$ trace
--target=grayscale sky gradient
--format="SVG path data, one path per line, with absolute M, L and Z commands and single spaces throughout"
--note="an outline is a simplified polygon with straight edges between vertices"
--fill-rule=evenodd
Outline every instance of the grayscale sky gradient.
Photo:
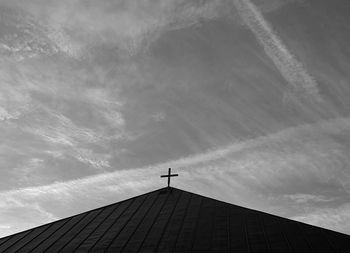
M 167 185 L 159 175 L 167 172 L 168 166 L 181 175 L 172 180 L 173 186 L 222 200 L 350 234 L 350 16 L 350 2 L 346 0 L 147 0 L 140 1 L 120 0 L 0 0 L 0 237 L 12 233 L 140 194 Z

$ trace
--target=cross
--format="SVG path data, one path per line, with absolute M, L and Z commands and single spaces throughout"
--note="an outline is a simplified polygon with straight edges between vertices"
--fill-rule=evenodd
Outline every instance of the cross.
M 168 178 L 168 187 L 170 187 L 170 178 L 173 177 L 178 176 L 178 174 L 171 174 L 171 168 L 169 168 L 168 173 L 167 175 L 162 175 L 160 176 L 161 178 L 166 177 Z

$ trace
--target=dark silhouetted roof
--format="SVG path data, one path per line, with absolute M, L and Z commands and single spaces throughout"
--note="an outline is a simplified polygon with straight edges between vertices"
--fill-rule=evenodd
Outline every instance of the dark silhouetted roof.
M 128 252 L 247 252 L 251 253 L 260 252 L 350 252 L 350 236 L 336 232 L 298 222 L 219 201 L 174 188 L 169 191 L 165 188 L 142 195 L 117 203 L 73 216 L 0 239 L 0 252 Z

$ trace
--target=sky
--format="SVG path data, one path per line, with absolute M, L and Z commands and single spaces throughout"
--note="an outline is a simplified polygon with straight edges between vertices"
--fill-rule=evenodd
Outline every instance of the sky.
M 142 0 L 135 1 L 118 0 L 0 0 L 0 237 L 115 202 L 166 186 L 166 180 L 159 178 L 170 167 L 180 176 L 172 179 L 172 186 L 236 204 L 345 233 L 350 234 L 350 72 L 349 20 L 350 4 L 347 0 Z

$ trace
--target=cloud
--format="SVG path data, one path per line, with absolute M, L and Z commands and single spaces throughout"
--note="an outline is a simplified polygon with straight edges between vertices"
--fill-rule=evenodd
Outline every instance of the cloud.
M 37 58 L 41 56 L 50 56 L 55 54 L 59 51 L 56 45 L 52 43 L 50 39 L 46 36 L 47 30 L 44 26 L 41 25 L 27 13 L 18 8 L 12 8 L 3 4 L 0 1 L 0 11 L 2 18 L 1 23 L 2 29 L 0 33 L 0 52 L 2 56 L 2 59 L 10 59 L 18 61 Z
M 304 0 L 250 0 L 263 12 L 270 12 L 275 11 L 291 3 L 297 2 L 301 2 Z
M 111 157 L 110 155 L 102 154 L 97 154 L 92 151 L 92 150 L 80 148 L 76 148 L 78 149 L 75 149 L 76 154 L 74 155 L 73 156 L 79 160 L 79 161 L 89 165 L 97 169 L 102 169 L 111 167 L 109 161 L 109 160 Z
M 0 89 L 0 121 L 2 121 L 14 119 L 18 119 L 22 114 L 32 110 L 32 100 L 29 93 L 25 89 L 26 83 L 17 83 L 21 78 L 20 73 L 15 73 L 13 70 L 13 66 L 2 63 L 0 63 L 1 68 L 0 75 L 0 80 L 1 84 Z
M 165 113 L 161 111 L 159 112 L 157 112 L 152 115 L 152 117 L 156 122 L 160 122 L 165 120 L 166 118 L 166 113 Z
M 40 177 L 39 175 L 39 180 L 36 180 L 36 177 L 38 177 L 38 172 L 42 169 L 44 164 L 44 160 L 39 158 L 30 158 L 21 163 L 20 165 L 12 169 L 11 170 L 10 172 L 19 178 L 19 182 L 23 183 L 27 183 L 29 182 L 34 183 L 38 181 L 40 182 Z
M 345 204 L 335 208 L 319 208 L 316 210 L 308 210 L 307 214 L 300 215 L 292 217 L 294 219 L 306 223 L 314 225 L 323 227 L 329 229 L 336 230 L 345 233 L 349 234 L 350 232 L 349 226 L 350 222 L 350 204 Z
M 12 119 L 18 119 L 18 118 L 20 114 L 19 112 L 13 112 L 11 113 L 4 108 L 0 108 L 0 121 L 2 121 Z
M 41 24 L 45 24 L 48 36 L 52 43 L 62 51 L 74 58 L 86 57 L 88 53 L 85 49 L 96 47 L 99 43 L 105 45 L 115 45 L 117 49 L 131 55 L 137 54 L 141 50 L 148 47 L 162 32 L 196 25 L 205 20 L 210 20 L 218 18 L 229 18 L 238 23 L 237 14 L 233 9 L 231 0 L 197 1 L 190 1 L 182 0 L 178 1 L 170 0 L 165 0 L 160 2 L 155 0 L 137 1 L 132 2 L 125 0 L 102 0 L 97 2 L 92 0 L 64 0 L 60 1 L 34 0 L 29 1 L 17 0 L 2 0 L 3 4 L 21 9 L 35 17 Z M 273 11 L 290 2 L 290 0 L 278 1 L 265 0 L 259 1 L 259 5 L 263 11 Z
M 17 199 L 8 198 L 0 202 L 0 236 L 1 237 L 24 230 L 28 229 L 34 226 L 40 225 L 57 219 L 53 214 L 46 211 L 37 203 L 22 202 Z
M 314 77 L 310 75 L 303 64 L 299 61 L 295 57 L 279 37 L 272 27 L 264 17 L 259 9 L 249 0 L 233 0 L 234 4 L 241 16 L 245 24 L 248 26 L 264 49 L 266 53 L 271 59 L 284 78 L 291 86 L 296 93 L 301 97 L 312 98 L 318 101 L 321 101 L 321 97 L 319 93 L 318 85 Z
M 81 45 L 78 43 L 72 40 L 68 34 L 62 29 L 59 30 L 55 28 L 51 27 L 47 33 L 48 38 L 53 42 L 55 46 L 56 46 L 63 52 L 74 59 L 80 59 L 83 53 L 83 49 Z
M 47 1 L 39 0 L 25 1 L 20 0 L 16 1 L 4 1 L 2 2 L 30 13 L 44 24 L 48 25 L 50 33 L 49 37 L 64 51 L 72 55 L 82 54 L 81 48 L 85 46 L 94 46 L 96 41 L 105 44 L 112 44 L 116 45 L 121 49 L 127 51 L 132 54 L 149 41 L 148 40 L 152 41 L 155 35 L 162 31 L 170 29 L 176 29 L 196 23 L 201 19 L 209 19 L 221 16 L 227 9 L 224 8 L 230 1 L 205 1 L 201 2 L 193 1 L 180 1 L 166 0 L 161 2 L 152 0 L 131 2 L 124 0 L 102 0 L 98 2 L 90 0 L 80 0 Z
M 99 107 L 106 108 L 119 108 L 123 106 L 124 104 L 121 98 L 119 96 L 117 88 L 113 90 L 113 98 L 110 93 L 107 89 L 98 87 L 92 88 L 93 87 L 88 87 L 83 93 L 83 99 L 86 100 Z M 105 80 L 101 80 L 102 83 Z
M 75 146 L 81 143 L 93 143 L 97 142 L 102 138 L 96 132 L 90 129 L 76 126 L 70 119 L 63 115 L 50 111 L 46 110 L 43 112 L 41 112 L 41 116 L 37 115 L 33 120 L 33 126 L 28 126 L 23 128 L 24 130 L 37 136 L 48 142 L 55 144 L 60 144 L 70 146 Z M 45 122 L 45 125 L 40 123 Z M 45 117 L 42 116 L 46 113 Z
M 335 198 L 331 198 L 324 196 L 320 195 L 304 194 L 293 194 L 289 195 L 284 195 L 283 197 L 293 201 L 299 204 L 303 204 L 311 202 L 317 203 L 324 202 L 329 202 L 335 200 Z
M 20 127 L 23 131 L 30 134 L 36 138 L 40 138 L 49 149 L 57 149 L 52 151 L 48 150 L 42 152 L 45 153 L 56 159 L 66 160 L 71 157 L 84 164 L 96 169 L 101 170 L 111 167 L 109 161 L 111 155 L 105 150 L 102 152 L 95 152 L 96 147 L 105 145 L 112 140 L 120 140 L 120 138 L 127 135 L 120 130 L 119 131 L 119 135 L 107 135 L 102 131 L 92 129 L 76 125 L 71 119 L 57 112 L 42 108 L 39 112 L 36 112 L 29 122 Z M 122 116 L 108 115 L 109 118 L 108 127 L 120 129 L 123 127 Z M 29 162 L 28 166 L 24 166 L 21 170 L 26 171 L 32 167 L 32 162 Z M 20 168 L 14 168 L 14 171 L 18 171 Z M 101 111 L 102 115 L 103 115 L 107 112 Z M 45 166 L 49 166 L 47 162 Z M 32 158 L 30 161 L 34 161 Z

